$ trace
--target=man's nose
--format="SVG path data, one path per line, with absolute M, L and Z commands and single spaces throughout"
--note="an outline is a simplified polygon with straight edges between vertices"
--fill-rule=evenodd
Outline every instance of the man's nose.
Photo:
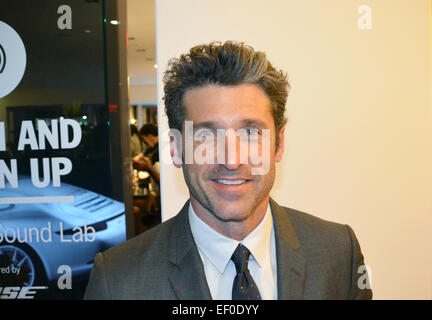
M 234 130 L 228 130 L 225 139 L 225 160 L 223 164 L 227 169 L 232 170 L 236 170 L 243 163 L 245 163 L 245 153 L 242 149 L 242 143 Z

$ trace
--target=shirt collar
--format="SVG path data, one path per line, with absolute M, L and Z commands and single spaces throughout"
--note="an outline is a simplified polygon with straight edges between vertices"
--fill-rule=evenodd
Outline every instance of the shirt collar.
M 260 268 L 266 259 L 270 256 L 270 241 L 272 225 L 272 217 L 269 205 L 263 219 L 257 227 L 245 238 L 241 241 L 237 241 L 220 234 L 199 218 L 196 214 L 191 204 L 189 204 L 189 209 L 188 213 L 191 230 L 195 241 L 200 251 L 205 255 L 221 274 L 224 273 L 233 253 L 240 242 L 247 247 L 258 264 Z

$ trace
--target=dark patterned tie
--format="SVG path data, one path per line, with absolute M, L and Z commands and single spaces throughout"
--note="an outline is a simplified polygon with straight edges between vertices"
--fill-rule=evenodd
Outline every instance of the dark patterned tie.
M 239 244 L 232 256 L 231 259 L 234 263 L 236 268 L 237 274 L 234 279 L 232 293 L 232 300 L 262 300 L 258 289 L 251 275 L 247 266 L 250 252 L 244 245 Z

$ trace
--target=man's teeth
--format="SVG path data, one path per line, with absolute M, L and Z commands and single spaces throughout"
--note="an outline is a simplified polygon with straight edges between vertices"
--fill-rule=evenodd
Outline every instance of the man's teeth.
M 216 182 L 219 183 L 227 185 L 239 185 L 247 182 L 247 180 L 228 180 L 220 179 L 216 179 Z

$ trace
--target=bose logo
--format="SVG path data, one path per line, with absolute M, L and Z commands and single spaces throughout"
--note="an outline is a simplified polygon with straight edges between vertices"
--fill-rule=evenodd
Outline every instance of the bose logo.
M 0 45 L 0 73 L 2 73 L 5 67 L 6 63 L 6 55 L 4 50 L 1 44 Z
M 13 28 L 0 20 L 0 33 L 1 37 L 0 50 L 0 99 L 11 93 L 18 86 L 22 79 L 26 68 L 26 62 L 27 60 L 25 47 L 21 38 Z
M 48 289 L 48 287 L 46 286 L 35 286 L 31 287 L 0 287 L 0 299 L 34 299 L 34 295 L 38 292 L 34 290 L 41 290 Z

